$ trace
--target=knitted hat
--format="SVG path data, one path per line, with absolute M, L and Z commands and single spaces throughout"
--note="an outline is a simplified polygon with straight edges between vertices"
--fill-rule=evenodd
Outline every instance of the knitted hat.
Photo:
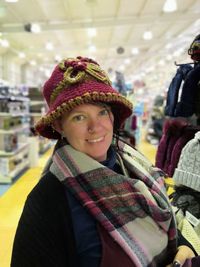
M 36 123 L 35 128 L 36 132 L 45 137 L 55 139 L 59 139 L 61 135 L 52 128 L 52 123 L 61 116 L 64 112 L 72 110 L 76 106 L 86 103 L 104 102 L 110 105 L 114 116 L 114 124 L 115 128 L 119 128 L 125 120 L 125 119 L 131 115 L 132 111 L 132 103 L 127 100 L 127 99 L 112 88 L 111 83 L 107 75 L 100 67 L 98 63 L 91 59 L 83 57 L 79 57 L 75 58 L 69 58 L 65 59 L 58 64 L 53 71 L 50 78 L 45 82 L 43 89 L 43 94 L 49 108 L 48 112 Z
M 183 185 L 193 189 L 199 192 L 200 192 L 200 131 L 198 131 L 195 135 L 195 137 L 188 142 L 184 147 L 182 150 L 178 165 L 175 171 L 173 178 L 176 185 Z
M 196 61 L 200 61 L 200 34 L 198 35 L 197 35 L 191 44 L 189 50 L 188 48 L 188 53 L 191 57 L 192 59 Z

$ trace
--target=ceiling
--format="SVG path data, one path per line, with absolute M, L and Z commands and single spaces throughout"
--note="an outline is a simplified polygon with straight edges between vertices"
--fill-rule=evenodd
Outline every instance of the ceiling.
M 93 57 L 111 73 L 116 70 L 120 70 L 126 73 L 127 77 L 132 77 L 129 75 L 138 75 L 145 71 L 150 72 L 152 67 L 158 66 L 158 70 L 166 67 L 161 59 L 171 64 L 175 61 L 182 61 L 186 60 L 188 46 L 196 35 L 200 32 L 200 0 L 177 0 L 178 11 L 171 13 L 164 13 L 162 10 L 164 4 L 164 0 L 20 0 L 16 3 L 10 3 L 0 0 L 0 31 L 2 34 L 1 39 L 7 39 L 11 45 L 6 48 L 0 46 L 0 55 L 11 53 L 14 60 L 19 64 L 35 61 L 37 66 L 43 66 L 48 67 L 55 63 L 55 57 L 68 57 L 80 55 Z M 39 23 L 41 27 L 41 33 L 33 33 L 25 31 L 25 25 L 29 23 Z M 151 40 L 143 40 L 143 33 L 150 30 L 154 33 Z M 92 37 L 88 37 L 87 28 L 96 28 L 97 32 L 96 36 Z M 54 46 L 54 50 L 46 50 L 44 45 L 48 42 L 52 42 Z M 132 48 L 138 48 L 140 52 L 138 55 L 132 55 Z M 124 48 L 124 52 L 120 54 L 116 50 L 120 47 Z M 19 58 L 19 52 L 25 53 L 26 58 Z M 96 51 L 92 51 L 88 48 L 92 45 L 96 47 Z

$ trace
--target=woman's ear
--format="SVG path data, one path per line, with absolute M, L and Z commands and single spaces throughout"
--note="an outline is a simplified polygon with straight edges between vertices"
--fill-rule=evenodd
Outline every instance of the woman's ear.
M 58 120 L 56 120 L 52 123 L 52 127 L 59 133 L 61 134 L 63 130 L 62 129 L 61 121 L 57 119 Z

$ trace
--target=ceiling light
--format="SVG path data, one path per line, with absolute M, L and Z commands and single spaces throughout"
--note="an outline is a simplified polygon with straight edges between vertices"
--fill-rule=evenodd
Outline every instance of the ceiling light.
M 181 48 L 177 50 L 173 53 L 174 58 L 175 57 L 179 57 L 182 53 L 183 55 L 184 50 L 185 49 Z
M 31 30 L 33 33 L 37 33 L 41 32 L 41 28 L 39 24 L 35 23 L 34 22 L 31 26 Z
M 35 60 L 31 60 L 30 63 L 30 65 L 35 66 L 36 65 L 36 61 Z
M 25 58 L 26 57 L 25 53 L 21 52 L 20 51 L 18 55 L 20 59 L 21 58 Z
M 155 70 L 155 66 L 153 65 L 151 66 L 150 66 L 146 69 L 146 73 L 149 73 L 154 71 Z
M 143 38 L 145 40 L 151 40 L 153 36 L 153 35 L 151 31 L 146 31 L 145 33 L 144 31 Z
M 88 4 L 96 4 L 97 1 L 95 0 L 86 0 L 84 1 Z
M 177 10 L 177 5 L 176 0 L 166 0 L 163 7 L 163 11 L 166 12 L 173 12 Z
M 9 47 L 10 45 L 8 41 L 9 40 L 3 39 L 1 39 L 0 42 L 1 46 L 4 47 Z
M 40 66 L 39 69 L 39 71 L 43 72 L 44 71 L 44 67 L 42 66 Z
M 89 28 L 87 31 L 89 37 L 92 37 L 96 36 L 97 33 L 96 28 Z
M 129 65 L 131 61 L 130 58 L 126 58 L 128 59 L 125 59 L 124 63 L 128 65 L 128 63 Z
M 89 51 L 92 52 L 96 52 L 96 46 L 92 45 L 90 46 L 89 47 Z
M 167 62 L 168 61 L 172 60 L 172 55 L 170 54 L 169 53 L 166 57 Z
M 163 66 L 165 65 L 165 61 L 161 59 L 158 63 L 158 65 Z
M 37 53 L 37 57 L 42 58 L 43 56 L 43 54 L 41 53 Z
M 34 33 L 38 33 L 41 32 L 41 28 L 39 24 L 35 23 L 27 23 L 29 24 L 25 24 L 24 27 L 25 31 Z
M 137 48 L 132 48 L 131 52 L 134 56 L 135 55 L 139 54 L 139 49 Z
M 55 59 L 54 57 L 55 61 L 60 62 L 62 59 L 63 58 L 59 55 L 55 55 Z
M 18 2 L 18 0 L 5 0 L 5 2 L 14 3 Z
M 169 44 L 166 44 L 165 48 L 168 49 L 172 48 L 172 43 L 167 43 Z
M 125 70 L 125 66 L 124 65 L 120 65 L 119 68 L 120 71 L 124 71 Z
M 47 50 L 53 50 L 54 48 L 53 44 L 51 42 L 47 42 L 45 47 L 46 47 Z
M 45 71 L 45 76 L 49 78 L 51 74 L 51 71 L 47 69 Z

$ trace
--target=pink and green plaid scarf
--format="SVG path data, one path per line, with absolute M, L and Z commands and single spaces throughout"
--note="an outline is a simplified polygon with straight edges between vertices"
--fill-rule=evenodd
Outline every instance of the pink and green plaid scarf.
M 54 153 L 50 170 L 72 193 L 80 202 L 94 217 L 98 223 L 102 225 L 127 254 L 130 258 L 135 266 L 139 267 L 156 266 L 163 261 L 175 254 L 176 248 L 176 230 L 175 219 L 164 186 L 164 178 L 159 170 L 153 167 L 151 163 L 142 155 L 131 147 L 120 142 L 120 149 L 117 153 L 119 160 L 129 175 L 121 175 L 108 168 L 86 155 L 74 149 L 69 145 L 65 145 L 57 149 Z

